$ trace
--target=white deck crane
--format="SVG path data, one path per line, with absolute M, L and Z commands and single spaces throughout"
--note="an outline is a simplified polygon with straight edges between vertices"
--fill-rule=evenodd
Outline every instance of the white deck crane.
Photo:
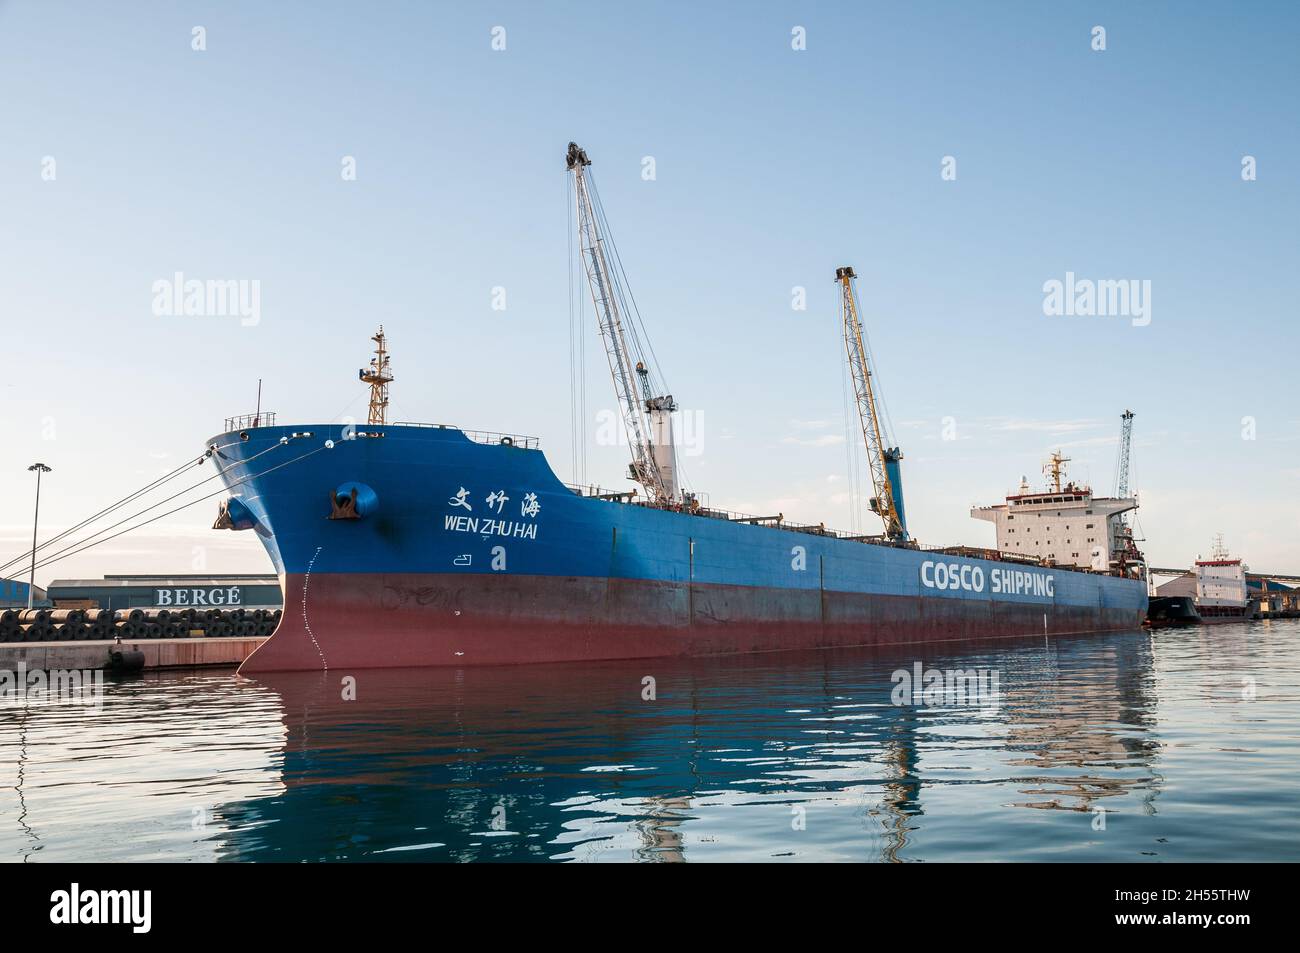
M 624 315 L 628 310 L 617 253 L 602 230 L 603 214 L 586 170 L 591 163 L 585 151 L 571 141 L 566 154 L 566 166 L 573 174 L 580 253 L 594 304 L 614 386 L 632 452 L 629 477 L 643 486 L 654 504 L 671 506 L 681 502 L 671 421 L 676 405 L 671 395 L 656 396 L 646 358 L 634 327 L 625 323 Z
M 1112 563 L 1121 573 L 1127 575 L 1136 571 L 1138 579 L 1146 576 L 1145 560 L 1137 545 L 1133 527 L 1130 523 L 1129 510 L 1118 514 Z M 1134 414 L 1131 410 L 1126 409 L 1122 416 L 1121 432 L 1117 456 L 1116 477 L 1116 498 L 1127 499 L 1130 493 L 1130 463 L 1132 430 Z
M 872 371 L 863 333 L 853 282 L 857 278 L 853 268 L 847 266 L 836 269 L 836 280 L 842 285 L 842 305 L 843 333 L 849 367 L 855 390 L 856 402 L 868 458 L 868 463 L 875 495 L 871 501 L 871 509 L 882 517 L 885 527 L 885 536 L 892 541 L 903 542 L 908 540 L 902 496 L 900 463 L 903 453 L 896 447 L 888 447 L 879 420 L 876 397 L 871 383 Z
M 1122 416 L 1122 425 L 1117 460 L 1116 496 L 1121 499 L 1127 498 L 1129 494 L 1129 475 L 1133 412 L 1127 409 Z M 1127 523 L 1127 513 L 1120 515 L 1121 522 Z

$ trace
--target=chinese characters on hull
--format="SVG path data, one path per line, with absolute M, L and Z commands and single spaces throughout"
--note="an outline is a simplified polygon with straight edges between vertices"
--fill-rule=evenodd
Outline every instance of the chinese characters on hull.
M 499 516 L 503 515 L 505 506 L 511 499 L 504 490 L 491 490 L 483 500 L 483 507 Z M 534 519 L 540 514 L 541 504 L 535 492 L 526 492 L 520 502 L 520 517 Z M 474 512 L 473 505 L 470 500 L 471 491 L 462 486 L 448 499 L 448 506 L 462 508 L 468 512 Z

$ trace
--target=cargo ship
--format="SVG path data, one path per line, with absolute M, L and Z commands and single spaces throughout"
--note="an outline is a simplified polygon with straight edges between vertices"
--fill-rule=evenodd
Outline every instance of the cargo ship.
M 1210 625 L 1249 621 L 1259 617 L 1259 613 L 1255 610 L 1247 577 L 1247 568 L 1241 559 L 1231 555 L 1224 544 L 1222 534 L 1216 534 L 1210 558 L 1198 557 L 1192 569 L 1159 586 L 1151 602 L 1152 606 L 1162 606 L 1169 600 L 1176 599 L 1191 604 L 1190 615 L 1196 623 Z M 1261 592 L 1267 583 L 1261 579 Z
M 1196 582 L 1195 603 L 1202 624 L 1214 624 L 1247 621 L 1253 618 L 1243 560 L 1231 556 L 1219 533 L 1209 559 L 1197 559 L 1194 569 Z
M 393 379 L 383 329 L 375 335 L 376 354 L 359 376 L 372 387 L 367 423 L 282 426 L 266 413 L 228 419 L 224 431 L 207 442 L 231 497 L 222 503 L 217 528 L 257 532 L 282 582 L 285 611 L 274 634 L 246 660 L 240 672 L 420 666 L 454 666 L 666 657 L 1130 630 L 1143 624 L 1147 587 L 1129 568 L 1098 570 L 994 550 L 922 548 L 906 531 L 899 452 L 882 428 L 850 267 L 838 268 L 845 342 L 882 534 L 867 536 L 713 509 L 679 484 L 671 415 L 677 403 L 661 388 L 635 307 L 592 188 L 586 153 L 571 143 L 568 152 L 581 256 L 632 455 L 629 493 L 565 485 L 532 437 L 442 425 L 387 422 L 388 387 Z

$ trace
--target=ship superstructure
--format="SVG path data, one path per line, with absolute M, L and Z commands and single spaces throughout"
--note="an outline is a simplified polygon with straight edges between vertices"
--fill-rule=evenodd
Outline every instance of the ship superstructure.
M 1036 558 L 1053 565 L 1130 574 L 1119 555 L 1126 550 L 1126 540 L 1132 538 L 1121 515 L 1137 508 L 1136 498 L 1095 497 L 1090 487 L 1066 479 L 1066 465 L 1070 460 L 1058 451 L 1053 452 L 1044 468 L 1050 480 L 1046 488 L 1033 490 L 1023 476 L 1018 491 L 1007 496 L 1004 503 L 971 508 L 971 517 L 995 523 L 997 551 L 1014 556 Z

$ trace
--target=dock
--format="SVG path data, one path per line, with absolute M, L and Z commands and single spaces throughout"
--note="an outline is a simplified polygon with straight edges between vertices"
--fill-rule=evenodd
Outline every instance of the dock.
M 137 652 L 143 654 L 145 670 L 202 667 L 239 666 L 267 637 L 207 637 L 209 638 L 127 639 L 119 641 L 54 641 L 6 643 L 0 644 L 0 670 L 15 671 L 21 666 L 29 670 L 85 670 L 111 667 L 112 653 Z

